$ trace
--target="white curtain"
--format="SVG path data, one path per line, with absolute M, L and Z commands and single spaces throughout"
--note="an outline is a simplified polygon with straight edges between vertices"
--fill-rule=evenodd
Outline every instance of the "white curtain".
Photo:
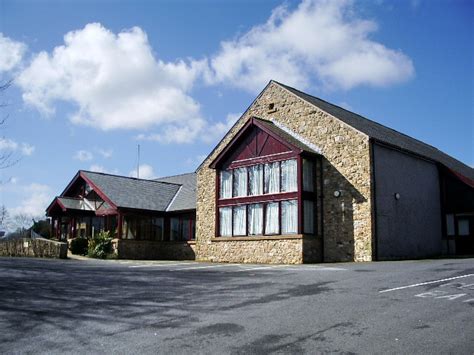
M 232 171 L 221 171 L 220 176 L 220 197 L 223 198 L 231 198 L 232 196 Z
M 297 161 L 294 159 L 281 162 L 281 180 L 282 178 L 281 188 L 282 192 L 290 192 L 297 191 Z
M 234 170 L 234 185 L 233 196 L 236 197 L 243 196 L 247 196 L 247 170 L 244 166 L 243 168 L 239 168 Z
M 265 164 L 265 193 L 276 193 L 280 192 L 280 166 L 279 162 L 275 162 L 273 163 Z
M 249 235 L 262 235 L 263 233 L 263 205 L 261 204 L 250 204 L 252 205 L 248 205 L 248 231 Z
M 288 201 L 282 201 L 281 204 L 282 213 L 281 217 L 282 229 L 281 234 L 293 234 L 297 233 L 298 217 L 297 200 L 290 200 Z
M 276 201 L 276 203 L 268 203 L 266 206 L 266 215 L 265 230 L 265 234 L 278 234 L 279 232 L 279 205 Z
M 306 159 L 304 159 L 303 162 L 303 190 L 306 191 L 313 192 L 314 190 L 314 173 L 313 162 Z
M 219 214 L 220 236 L 231 236 L 232 234 L 232 207 L 224 207 L 219 209 Z
M 304 216 L 303 215 L 304 223 L 304 233 L 313 234 L 314 234 L 314 202 L 309 200 L 304 200 L 303 204 Z
M 246 235 L 246 206 L 235 206 L 233 209 L 233 235 L 235 236 L 239 236 Z
M 249 184 L 250 188 L 249 195 L 262 195 L 263 193 L 263 166 L 261 165 L 257 165 L 249 167 Z

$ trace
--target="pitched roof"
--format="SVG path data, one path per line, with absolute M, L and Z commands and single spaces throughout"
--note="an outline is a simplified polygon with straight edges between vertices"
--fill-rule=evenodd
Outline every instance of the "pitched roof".
M 89 204 L 85 203 L 83 199 L 66 197 L 57 197 L 57 198 L 63 206 L 67 209 L 82 210 L 86 210 L 93 211 L 93 207 L 88 205 Z
M 155 181 L 178 184 L 182 186 L 180 188 L 168 207 L 166 211 L 174 211 L 194 209 L 196 208 L 196 173 L 189 173 L 178 175 L 159 178 Z
M 283 84 L 273 81 L 273 82 L 309 103 L 317 107 L 377 141 L 411 152 L 440 163 L 451 169 L 456 171 L 467 177 L 474 179 L 474 169 L 470 167 L 432 146 L 392 129 L 347 110 Z
M 168 206 L 171 202 L 180 188 L 180 184 L 134 178 L 88 171 L 81 171 L 81 173 L 106 195 L 116 207 L 160 211 L 165 211 Z

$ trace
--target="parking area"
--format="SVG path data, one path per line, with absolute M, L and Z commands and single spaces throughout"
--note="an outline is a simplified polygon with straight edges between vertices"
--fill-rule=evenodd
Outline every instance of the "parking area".
M 474 348 L 474 259 L 294 265 L 215 264 L 182 261 L 60 260 L 0 258 L 0 353 L 231 353 L 235 354 L 298 353 L 441 353 L 473 354 Z

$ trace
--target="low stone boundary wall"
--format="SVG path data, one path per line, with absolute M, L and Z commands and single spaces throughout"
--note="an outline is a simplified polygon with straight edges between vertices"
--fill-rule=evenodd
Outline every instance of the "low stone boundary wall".
M 3 241 L 0 241 L 0 256 L 30 257 L 58 258 L 65 259 L 67 258 L 67 243 L 59 242 L 41 238 L 31 239 L 25 238 L 23 239 L 19 239 Z
M 114 251 L 118 258 L 125 259 L 143 259 L 166 260 L 195 260 L 195 242 L 193 241 L 166 242 L 152 241 L 144 241 L 128 240 L 114 239 L 112 243 Z

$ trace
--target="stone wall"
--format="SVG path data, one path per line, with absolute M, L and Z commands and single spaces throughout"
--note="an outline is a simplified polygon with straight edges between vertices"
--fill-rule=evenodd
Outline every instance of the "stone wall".
M 30 257 L 60 258 L 63 259 L 67 258 L 67 243 L 59 242 L 41 238 L 33 239 L 19 239 L 4 241 L 0 241 L 0 256 Z
M 240 119 L 215 150 L 202 165 L 197 173 L 197 219 L 196 224 L 197 232 L 196 251 L 198 260 L 251 260 L 246 256 L 252 252 L 252 260 L 268 260 L 268 255 L 272 254 L 271 260 L 261 262 L 275 262 L 280 259 L 284 262 L 303 262 L 302 257 L 295 257 L 302 252 L 302 240 L 283 240 L 270 242 L 258 241 L 252 243 L 236 241 L 231 244 L 215 241 L 216 195 L 216 171 L 207 167 L 230 141 L 250 117 L 254 116 L 278 122 L 320 148 L 323 158 L 324 261 L 372 261 L 373 234 L 372 229 L 370 143 L 368 137 L 316 107 L 308 103 L 272 81 Z M 333 197 L 336 190 L 342 193 L 339 198 Z M 269 104 L 273 104 L 273 109 L 269 111 Z M 231 256 L 229 247 L 235 255 Z M 260 253 L 266 254 L 261 258 Z
M 114 239 L 112 243 L 114 252 L 118 258 L 125 259 L 175 260 L 195 260 L 195 241 L 168 242 L 142 241 Z

